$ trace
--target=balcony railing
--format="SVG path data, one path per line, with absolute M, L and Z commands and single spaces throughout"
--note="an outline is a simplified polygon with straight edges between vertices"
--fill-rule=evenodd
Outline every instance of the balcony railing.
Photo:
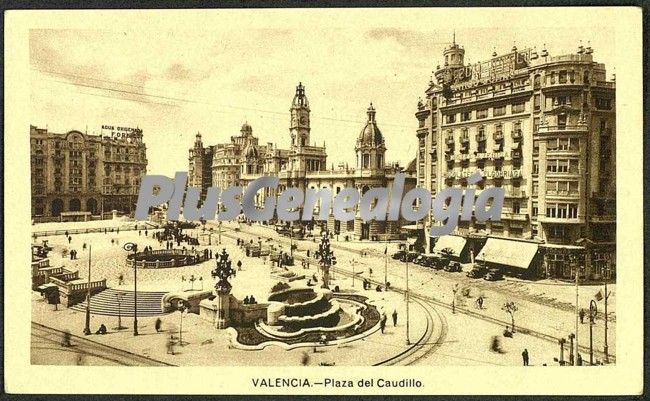
M 498 141 L 503 140 L 503 132 L 501 131 L 497 131 L 493 133 L 493 136 L 494 140 Z
M 546 133 L 558 131 L 567 131 L 584 132 L 588 132 L 588 126 L 583 124 L 578 125 L 552 125 L 554 126 L 546 125 L 540 125 L 537 129 L 537 133 Z
M 522 131 L 521 129 L 517 129 L 512 131 L 511 135 L 513 139 L 521 139 L 522 137 Z

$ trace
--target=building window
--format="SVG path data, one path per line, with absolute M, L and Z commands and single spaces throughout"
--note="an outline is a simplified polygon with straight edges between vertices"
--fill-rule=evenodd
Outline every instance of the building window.
M 520 203 L 518 202 L 513 202 L 512 208 L 512 212 L 515 214 L 519 214 L 520 212 Z
M 567 83 L 567 71 L 565 70 L 559 72 L 559 82 L 560 84 L 564 84 Z
M 493 109 L 493 116 L 501 116 L 506 114 L 506 108 L 504 104 L 503 106 L 495 107 Z
M 596 107 L 597 109 L 604 110 L 611 110 L 612 106 L 611 105 L 611 99 L 601 98 L 597 97 L 595 101 Z
M 482 119 L 487 118 L 488 114 L 488 109 L 481 109 L 476 111 L 476 118 L 478 119 Z
M 467 121 L 471 120 L 471 111 L 467 111 L 469 112 L 465 112 L 461 113 L 461 121 Z
M 512 106 L 512 112 L 515 113 L 520 113 L 525 111 L 525 102 L 520 102 L 522 103 L 514 103 Z M 505 114 L 505 111 L 504 112 Z
M 446 115 L 446 123 L 450 124 L 451 123 L 455 123 L 456 121 L 456 114 L 448 114 L 450 115 Z
M 534 96 L 534 109 L 535 111 L 539 111 L 541 107 L 541 95 L 538 94 Z
M 541 86 L 541 76 L 539 74 L 534 76 L 534 89 L 539 89 Z

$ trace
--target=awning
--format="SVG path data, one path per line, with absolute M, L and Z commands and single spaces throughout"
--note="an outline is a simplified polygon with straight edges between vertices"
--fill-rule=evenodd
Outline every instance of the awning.
M 462 237 L 458 236 L 450 235 L 444 235 L 439 237 L 435 244 L 434 248 L 434 252 L 441 253 L 445 248 L 451 250 L 451 255 L 458 257 L 462 252 L 466 244 L 466 239 Z
M 417 242 L 418 238 L 407 238 L 407 242 L 409 245 L 413 245 Z
M 37 287 L 37 288 L 41 293 L 57 287 L 57 285 L 52 283 L 47 283 Z
M 477 260 L 525 269 L 529 267 L 538 250 L 538 244 L 525 242 L 507 240 L 503 239 L 488 238 L 484 246 L 476 257 Z

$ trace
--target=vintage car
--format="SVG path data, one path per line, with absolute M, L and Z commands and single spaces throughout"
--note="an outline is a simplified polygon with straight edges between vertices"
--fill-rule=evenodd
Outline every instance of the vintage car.
M 477 278 L 484 277 L 484 276 L 487 272 L 487 268 L 483 265 L 475 264 L 472 269 L 468 272 L 467 272 L 466 276 L 472 278 Z
M 486 274 L 485 273 L 484 280 L 491 281 L 495 281 L 503 279 L 503 274 L 500 269 L 495 268 L 491 268 Z
M 445 265 L 444 270 L 448 272 L 460 272 L 462 271 L 462 267 L 460 263 L 458 262 L 451 262 L 446 266 Z

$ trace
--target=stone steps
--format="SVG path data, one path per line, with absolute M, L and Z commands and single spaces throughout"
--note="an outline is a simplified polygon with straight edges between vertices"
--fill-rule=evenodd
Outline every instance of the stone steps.
M 108 289 L 91 297 L 90 310 L 92 314 L 111 316 L 118 316 L 118 310 L 122 317 L 129 317 L 134 315 L 134 292 L 112 289 Z M 143 317 L 163 315 L 161 308 L 161 301 L 163 296 L 167 292 L 162 292 L 138 291 L 137 296 L 138 315 Z M 72 307 L 73 310 L 85 312 L 86 308 L 86 300 Z M 120 303 L 118 305 L 117 294 L 122 294 Z

